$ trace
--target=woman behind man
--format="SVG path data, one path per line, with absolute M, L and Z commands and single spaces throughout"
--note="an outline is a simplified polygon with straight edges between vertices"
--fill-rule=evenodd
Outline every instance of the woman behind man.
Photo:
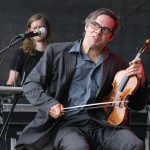
M 48 44 L 53 43 L 53 39 L 52 39 L 50 26 L 49 22 L 46 17 L 42 14 L 34 14 L 34 15 L 30 17 L 27 23 L 26 29 L 26 33 L 27 32 L 35 31 L 43 27 L 44 29 L 45 27 L 45 36 L 42 36 L 28 37 L 24 39 L 22 47 L 17 50 L 14 55 L 11 62 L 10 67 L 9 77 L 7 81 L 7 85 L 11 85 L 15 86 L 22 85 L 30 72 L 32 70 L 43 55 L 44 51 Z M 20 83 L 19 80 L 19 78 L 20 79 Z M 19 85 L 18 83 L 19 82 Z

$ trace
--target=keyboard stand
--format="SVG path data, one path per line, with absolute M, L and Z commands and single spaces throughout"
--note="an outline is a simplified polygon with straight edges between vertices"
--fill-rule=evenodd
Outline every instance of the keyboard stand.
M 10 111 L 3 126 L 2 127 L 0 135 L 0 140 L 1 140 L 4 133 L 10 120 L 12 114 L 16 105 L 19 98 L 22 97 L 22 93 L 18 93 L 20 94 L 15 94 L 14 98 L 14 102 Z

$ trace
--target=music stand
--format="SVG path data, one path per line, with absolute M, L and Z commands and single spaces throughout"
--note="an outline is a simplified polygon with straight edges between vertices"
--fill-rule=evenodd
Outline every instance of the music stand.
M 5 131 L 10 119 L 14 109 L 18 100 L 18 98 L 20 98 L 22 96 L 23 90 L 21 87 L 2 87 L 4 86 L 0 87 L 0 94 L 11 94 L 9 93 L 14 94 L 14 102 L 10 111 L 3 126 L 2 125 L 2 129 L 0 135 L 0 139 L 1 141 L 4 131 Z

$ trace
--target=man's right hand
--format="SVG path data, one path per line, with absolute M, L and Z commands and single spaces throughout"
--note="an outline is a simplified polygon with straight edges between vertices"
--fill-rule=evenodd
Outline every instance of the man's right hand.
M 64 116 L 63 109 L 64 108 L 62 104 L 57 104 L 55 105 L 50 109 L 49 114 L 50 116 L 56 119 L 62 116 L 63 114 Z

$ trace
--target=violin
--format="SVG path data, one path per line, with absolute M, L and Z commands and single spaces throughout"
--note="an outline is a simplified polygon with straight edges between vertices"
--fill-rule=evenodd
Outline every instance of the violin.
M 120 124 L 126 119 L 127 115 L 127 109 L 126 105 L 128 101 L 129 96 L 134 95 L 135 92 L 138 88 L 140 84 L 140 82 L 137 78 L 136 76 L 132 76 L 128 77 L 125 72 L 125 70 L 120 70 L 122 71 L 117 72 L 114 78 L 114 80 L 112 84 L 113 86 L 113 88 L 109 95 L 105 97 L 102 101 L 102 103 L 109 102 L 115 102 L 111 104 L 113 106 L 111 107 L 110 108 L 110 104 L 106 104 L 104 108 L 103 106 L 102 108 L 107 114 L 106 120 L 109 124 L 114 125 L 118 125 Z M 140 58 L 141 55 L 145 52 L 146 52 L 150 45 L 150 39 L 148 39 L 143 45 L 139 51 L 135 58 Z M 118 105 L 115 105 L 116 104 Z

